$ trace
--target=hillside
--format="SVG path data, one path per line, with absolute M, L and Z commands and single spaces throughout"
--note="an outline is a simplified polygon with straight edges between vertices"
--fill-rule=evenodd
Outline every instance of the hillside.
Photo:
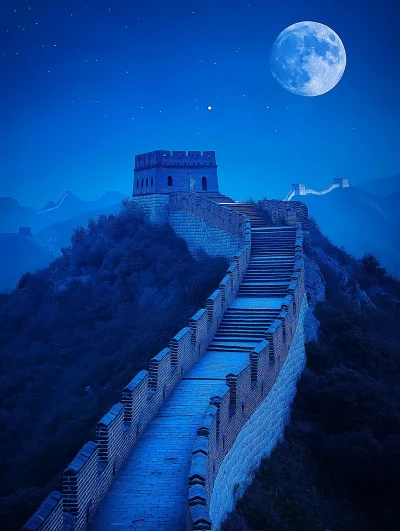
M 46 266 L 57 257 L 57 253 L 53 252 L 34 237 L 24 236 L 18 234 L 0 234 L 0 255 L 2 259 L 0 262 L 0 293 L 7 292 L 15 288 L 22 274 L 28 271 L 33 271 Z
M 110 206 L 119 204 L 125 196 L 117 192 L 108 192 L 97 200 L 93 201 L 84 201 L 72 193 L 68 193 L 58 207 L 52 209 L 40 211 L 37 212 L 34 222 L 34 227 L 33 229 L 35 233 L 50 225 L 51 224 L 70 219 L 84 213 L 88 213 L 109 208 Z
M 58 222 L 53 223 L 36 233 L 36 238 L 43 244 L 55 251 L 60 251 L 62 247 L 68 247 L 71 243 L 71 235 L 74 229 L 79 226 L 82 226 L 86 228 L 90 219 L 96 219 L 101 215 L 105 215 L 118 214 L 121 208 L 121 203 L 117 202 L 109 205 L 105 205 L 95 210 L 84 211 L 79 214 Z
M 400 311 L 400 283 L 385 275 L 371 256 L 359 263 L 329 242 L 314 224 L 311 231 L 311 243 L 306 260 L 306 283 L 310 303 L 320 324 L 318 340 L 307 344 L 307 366 L 297 387 L 297 394 L 292 407 L 292 419 L 285 432 L 284 440 L 261 465 L 247 491 L 223 526 L 223 531 L 297 531 L 326 530 L 379 531 L 397 528 L 400 515 L 398 502 L 400 491 L 400 395 L 398 383 L 400 376 L 400 332 L 398 326 Z
M 359 258 L 368 252 L 373 252 L 392 275 L 400 276 L 400 219 L 396 205 L 395 198 L 378 198 L 357 187 L 351 187 L 344 189 L 339 188 L 323 196 L 306 195 L 299 198 L 308 206 L 310 214 L 316 219 L 323 233 L 330 238 L 335 245 L 342 246 L 350 253 Z
M 59 205 L 50 201 L 45 208 L 54 210 L 42 213 L 30 207 L 21 207 L 16 200 L 9 198 L 0 198 L 0 227 L 9 234 L 0 234 L 0 255 L 4 258 L 0 266 L 0 292 L 7 292 L 14 289 L 21 275 L 28 272 L 32 273 L 38 269 L 45 267 L 60 254 L 61 248 L 70 245 L 70 241 L 72 230 L 81 225 L 86 227 L 90 219 L 103 215 L 115 214 L 119 212 L 123 195 L 116 192 L 109 192 L 95 201 L 83 201 L 69 192 Z M 18 236 L 18 231 L 21 226 L 29 226 L 32 230 L 33 236 L 28 240 Z
M 14 198 L 8 197 L 0 197 L 0 233 L 12 233 L 18 232 L 19 227 L 26 226 L 31 226 L 35 215 L 35 210 L 31 207 L 25 207 L 20 205 Z
M 103 215 L 86 230 L 81 227 L 74 231 L 72 248 L 64 249 L 63 255 L 43 271 L 22 276 L 16 291 L 0 297 L 0 387 L 2 443 L 0 453 L 0 513 L 1 529 L 6 531 L 17 530 L 31 515 L 48 492 L 59 485 L 62 470 L 86 441 L 92 437 L 95 424 L 115 401 L 115 397 L 139 370 L 147 367 L 149 362 L 189 320 L 219 283 L 227 268 L 226 260 L 199 255 L 196 260 L 189 254 L 186 243 L 175 235 L 169 225 L 153 225 L 146 223 L 128 201 L 118 215 Z
M 385 197 L 400 191 L 400 174 L 384 178 L 376 179 L 365 181 L 358 185 L 358 187 L 373 195 Z

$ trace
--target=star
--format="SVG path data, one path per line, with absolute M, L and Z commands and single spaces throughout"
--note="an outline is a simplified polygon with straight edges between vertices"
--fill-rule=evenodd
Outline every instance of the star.
M 207 108 L 210 112 L 212 110 L 212 106 L 208 106 Z

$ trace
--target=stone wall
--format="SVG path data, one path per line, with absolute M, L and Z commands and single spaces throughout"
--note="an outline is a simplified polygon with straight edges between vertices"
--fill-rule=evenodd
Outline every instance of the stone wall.
M 63 493 L 53 492 L 24 527 L 23 531 L 80 531 L 85 529 L 121 467 L 142 434 L 168 397 L 204 352 L 214 336 L 224 313 L 233 300 L 250 260 L 251 242 L 250 222 L 247 217 L 208 200 L 189 193 L 178 193 L 169 195 L 157 194 L 140 198 L 139 206 L 150 220 L 171 223 L 177 232 L 188 240 L 190 249 L 204 248 L 212 254 L 217 254 L 214 238 L 224 237 L 223 252 L 233 260 L 218 289 L 208 298 L 205 309 L 198 311 L 189 322 L 149 364 L 149 370 L 139 372 L 123 390 L 121 399 L 98 423 L 96 429 L 96 442 L 87 442 L 63 474 Z M 216 529 L 241 492 L 236 484 L 246 484 L 252 471 L 264 454 L 268 453 L 282 433 L 295 387 L 295 382 L 304 364 L 302 321 L 306 306 L 304 282 L 303 248 L 303 233 L 297 216 L 305 216 L 301 207 L 290 211 L 275 204 L 266 206 L 276 216 L 285 215 L 290 224 L 298 223 L 295 250 L 296 260 L 287 296 L 283 300 L 281 312 L 266 334 L 266 338 L 257 345 L 249 355 L 249 363 L 240 373 L 229 373 L 219 392 L 211 398 L 209 407 L 197 432 L 190 471 L 187 522 L 187 529 Z M 266 443 L 261 440 L 267 428 Z M 251 445 L 245 445 L 251 439 Z
M 245 242 L 250 242 L 250 228 L 248 224 L 246 233 L 246 221 L 244 216 L 205 198 L 192 193 L 177 192 L 170 194 L 151 194 L 133 197 L 132 200 L 151 222 L 169 222 L 178 236 L 182 237 L 187 243 L 191 253 L 201 249 L 213 256 L 225 256 L 231 260 Z
M 334 178 L 333 183 L 325 189 L 319 191 L 309 188 L 308 189 L 304 183 L 298 183 L 292 184 L 292 188 L 283 201 L 291 201 L 293 197 L 300 195 L 325 195 L 337 188 L 349 188 L 349 182 L 348 178 Z
M 250 222 L 243 214 L 231 216 L 229 211 L 204 198 L 198 203 L 190 193 L 181 199 L 176 196 L 171 212 L 179 212 L 184 205 L 198 216 L 204 223 L 214 219 L 218 230 L 223 233 L 223 227 L 229 230 L 229 236 L 238 235 L 229 253 L 235 255 L 219 287 L 206 301 L 206 308 L 199 311 L 190 319 L 188 325 L 172 338 L 168 347 L 164 349 L 150 361 L 149 370 L 140 371 L 123 390 L 121 399 L 98 423 L 96 429 L 96 442 L 89 441 L 63 473 L 63 494 L 55 491 L 47 498 L 24 527 L 22 531 L 80 531 L 86 529 L 93 515 L 109 488 L 111 483 L 143 432 L 157 413 L 163 403 L 204 352 L 211 341 L 226 309 L 234 299 L 250 259 Z M 146 200 L 141 204 L 148 216 L 164 218 L 169 206 L 164 196 L 160 196 L 155 200 Z M 222 214 L 217 222 L 218 208 Z
M 245 239 L 245 224 L 244 217 L 240 214 L 217 204 L 203 197 L 199 197 L 194 194 L 186 193 L 171 194 L 169 213 L 169 221 L 177 235 L 185 239 L 191 252 L 202 249 L 212 256 L 225 256 L 232 258 L 239 249 Z
M 282 224 L 283 225 L 294 225 L 299 222 L 301 223 L 304 231 L 308 231 L 308 208 L 304 203 L 297 201 L 264 200 L 261 205 L 261 208 L 267 212 L 271 218 L 273 224 L 276 225 Z
M 304 344 L 303 322 L 305 313 L 307 309 L 307 300 L 304 296 L 296 331 L 291 344 L 288 355 L 271 390 L 256 411 L 244 425 L 222 463 L 214 483 L 210 503 L 210 518 L 213 524 L 213 529 L 218 529 L 228 513 L 233 510 L 236 502 L 243 494 L 252 477 L 252 472 L 259 467 L 262 458 L 268 456 L 282 437 L 285 426 L 288 422 L 290 415 L 290 407 L 296 392 L 296 384 L 304 368 L 306 359 Z
M 149 194 L 138 197 L 136 196 L 131 199 L 132 203 L 144 214 L 147 220 L 156 223 L 169 223 L 169 204 L 170 198 L 168 194 Z
M 179 191 L 184 192 L 218 192 L 218 178 L 215 151 L 187 151 L 155 151 L 135 156 L 135 164 L 133 190 L 133 196 L 158 193 L 168 194 Z
M 281 435 L 288 417 L 289 406 L 295 391 L 295 382 L 301 373 L 304 363 L 303 319 L 307 304 L 305 295 L 303 251 L 303 232 L 298 222 L 295 249 L 296 260 L 288 293 L 283 302 L 281 314 L 271 325 L 264 340 L 250 353 L 248 366 L 238 374 L 228 374 L 220 392 L 210 399 L 210 405 L 198 430 L 193 449 L 192 462 L 188 481 L 189 486 L 187 528 L 191 530 L 205 530 L 218 529 L 224 517 L 233 507 L 235 496 L 241 493 L 239 485 L 245 486 L 253 469 L 257 466 L 262 456 L 268 453 Z

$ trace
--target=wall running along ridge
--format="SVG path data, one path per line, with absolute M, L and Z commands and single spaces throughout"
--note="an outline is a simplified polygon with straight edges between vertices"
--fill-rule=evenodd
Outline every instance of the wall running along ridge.
M 214 530 L 218 529 L 229 512 L 233 510 L 237 500 L 241 498 L 253 475 L 253 471 L 259 468 L 261 459 L 269 455 L 283 435 L 284 429 L 289 422 L 291 405 L 296 393 L 296 384 L 303 371 L 306 361 L 303 326 L 304 316 L 308 307 L 306 295 L 304 296 L 296 329 L 286 361 L 283 363 L 276 381 L 265 399 L 241 429 L 234 443 L 221 464 L 214 482 L 209 511 Z
M 246 225 L 242 215 L 195 193 L 176 192 L 169 194 L 150 194 L 146 196 L 133 196 L 132 201 L 145 215 L 149 221 L 160 223 L 170 223 L 176 234 L 186 240 L 190 253 L 201 249 L 211 256 L 225 256 L 231 259 L 239 251 L 245 240 L 246 234 Z
M 150 361 L 149 371 L 140 371 L 123 390 L 121 400 L 101 419 L 96 428 L 96 443 L 89 441 L 63 473 L 63 493 L 52 492 L 24 527 L 23 531 L 78 531 L 85 530 L 119 470 L 141 436 L 164 402 L 204 352 L 214 336 L 224 313 L 234 299 L 250 260 L 251 240 L 250 220 L 246 216 L 191 193 L 175 193 L 170 195 L 156 194 L 137 198 L 137 204 L 151 221 L 170 222 L 177 233 L 187 240 L 190 251 L 202 248 L 211 254 L 224 254 L 233 260 L 218 288 L 207 300 L 206 307 L 195 314 L 187 326 L 172 338 L 169 345 Z M 306 209 L 302 204 L 267 201 L 263 205 L 273 219 L 297 226 L 294 270 L 279 318 L 270 326 L 264 340 L 250 352 L 248 365 L 238 374 L 228 374 L 220 392 L 210 399 L 210 405 L 197 432 L 189 477 L 187 530 L 217 529 L 226 514 L 232 507 L 236 496 L 242 492 L 236 486 L 247 481 L 252 468 L 257 466 L 262 455 L 268 453 L 283 431 L 297 379 L 301 373 L 304 363 L 302 320 L 306 305 L 304 285 L 303 234 L 299 221 L 306 222 Z M 214 240 L 221 237 L 222 252 Z M 251 437 L 251 445 L 246 444 Z
M 265 340 L 261 341 L 250 354 L 249 365 L 238 374 L 228 374 L 220 392 L 210 399 L 210 405 L 198 430 L 193 449 L 192 463 L 188 481 L 189 485 L 187 530 L 217 530 L 228 512 L 233 508 L 235 501 L 242 493 L 251 476 L 251 472 L 258 466 L 262 457 L 268 454 L 281 436 L 288 419 L 290 404 L 295 393 L 296 383 L 303 369 L 305 361 L 303 330 L 303 320 L 307 305 L 304 282 L 303 233 L 300 223 L 296 222 L 295 265 L 287 295 L 284 299 L 283 310 L 268 330 Z M 275 210 L 275 205 L 271 205 L 271 212 Z
M 308 232 L 309 228 L 308 215 L 308 208 L 304 203 L 297 201 L 264 200 L 261 203 L 261 209 L 268 213 L 271 218 L 273 225 L 294 225 L 298 222 L 300 222 L 304 231 Z
M 163 403 L 203 353 L 214 336 L 223 315 L 235 296 L 250 259 L 250 221 L 245 215 L 231 211 L 203 197 L 199 198 L 189 193 L 177 193 L 170 196 L 158 194 L 140 198 L 138 203 L 150 220 L 162 222 L 168 221 L 167 214 L 171 216 L 175 229 L 190 242 L 189 248 L 196 249 L 200 241 L 196 230 L 202 235 L 202 247 L 211 254 L 220 254 L 213 240 L 220 235 L 225 238 L 223 248 L 226 255 L 233 260 L 218 288 L 206 301 L 206 308 L 198 311 L 190 320 L 188 325 L 172 338 L 169 345 L 150 361 L 149 370 L 141 370 L 125 388 L 122 393 L 121 401 L 112 407 L 96 426 L 96 442 L 87 442 L 72 462 L 63 472 L 63 492 L 54 491 L 45 500 L 34 515 L 23 527 L 23 531 L 80 531 L 86 529 L 94 513 L 107 492 L 113 480 L 143 432 L 157 413 Z M 180 216 L 185 211 L 188 217 Z M 208 225 L 214 229 L 208 232 Z M 193 232 L 192 221 L 196 228 Z
M 337 188 L 349 188 L 349 180 L 346 178 L 335 178 L 332 184 L 324 190 L 320 191 L 315 190 L 310 188 L 306 188 L 305 184 L 301 183 L 292 184 L 292 188 L 283 201 L 291 201 L 292 198 L 297 195 L 325 195 L 330 192 Z

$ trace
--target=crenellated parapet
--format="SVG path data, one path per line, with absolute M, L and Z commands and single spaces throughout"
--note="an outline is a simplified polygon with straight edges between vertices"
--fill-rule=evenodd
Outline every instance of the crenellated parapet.
M 268 213 L 274 225 L 280 225 L 278 224 L 293 226 L 297 223 L 301 223 L 304 231 L 308 231 L 308 209 L 306 205 L 299 201 L 264 200 L 261 204 L 261 209 Z
M 189 324 L 174 336 L 166 347 L 149 362 L 149 369 L 140 371 L 122 391 L 121 401 L 113 406 L 96 426 L 96 441 L 87 442 L 63 473 L 63 493 L 55 491 L 47 498 L 24 527 L 22 531 L 80 531 L 86 529 L 116 475 L 148 426 L 170 395 L 203 354 L 212 339 L 226 309 L 234 298 L 250 259 L 250 227 L 248 219 L 245 215 L 231 212 L 206 199 L 197 202 L 193 196 L 188 194 L 182 197 L 175 197 L 172 202 L 172 211 L 178 212 L 187 207 L 190 214 L 208 222 L 216 218 L 219 208 L 222 220 L 218 223 L 218 230 L 235 236 L 237 243 L 232 249 L 233 259 L 219 287 L 206 301 L 206 308 L 200 310 L 190 319 Z
M 308 232 L 308 210 L 302 202 L 263 201 L 260 209 L 267 212 L 274 226 L 268 227 L 262 214 L 254 205 L 233 202 L 217 190 L 215 152 L 158 152 L 137 156 L 133 201 L 149 221 L 170 224 L 178 235 L 185 239 L 191 253 L 202 249 L 211 255 L 228 257 L 230 264 L 218 287 L 208 298 L 206 303 L 149 363 L 148 370 L 141 370 L 123 389 L 121 398 L 97 424 L 94 441 L 87 442 L 63 473 L 63 492 L 53 492 L 24 527 L 25 531 L 98 531 L 120 526 L 127 528 L 139 522 L 143 529 L 167 528 L 197 530 L 217 529 L 243 489 L 251 472 L 282 436 L 299 376 L 304 366 L 305 357 L 302 321 L 307 307 L 304 282 L 303 239 Z M 200 188 L 207 174 L 206 186 L 215 181 L 216 189 L 208 199 Z M 114 484 L 114 479 L 124 465 L 125 469 Z M 172 176 L 171 186 L 167 177 Z
M 148 221 L 170 223 L 176 234 L 186 240 L 191 253 L 201 249 L 205 251 L 211 256 L 224 256 L 230 259 L 240 250 L 243 244 L 250 242 L 250 227 L 249 220 L 241 214 L 223 206 L 203 196 L 190 192 L 173 192 L 169 194 L 150 194 L 132 197 L 132 201 L 144 214 Z
M 133 191 L 133 196 L 162 193 L 185 192 L 201 193 L 206 192 L 218 192 L 218 182 L 216 156 L 214 151 L 171 151 L 160 150 L 135 156 L 135 161 Z
M 302 256 L 303 232 L 300 223 L 297 223 L 296 259 L 290 284 L 290 294 L 284 298 L 278 318 L 271 324 L 262 341 L 250 352 L 247 366 L 239 372 L 227 374 L 225 383 L 217 395 L 210 397 L 210 404 L 197 431 L 197 435 L 193 447 L 191 465 L 188 479 L 189 491 L 188 499 L 187 530 L 206 530 L 217 529 L 220 522 L 213 520 L 212 513 L 227 514 L 226 499 L 219 499 L 218 491 L 213 498 L 214 486 L 225 459 L 232 449 L 237 444 L 244 427 L 262 404 L 266 401 L 278 379 L 287 360 L 297 329 L 298 322 L 303 311 L 305 293 L 304 280 L 304 266 Z M 246 458 L 246 453 L 251 453 L 252 442 L 250 440 L 244 451 L 243 447 L 238 460 Z M 224 482 L 229 483 L 227 476 L 224 470 Z M 235 491 L 236 485 L 230 484 L 231 490 Z M 263 450 L 257 450 L 261 456 Z

